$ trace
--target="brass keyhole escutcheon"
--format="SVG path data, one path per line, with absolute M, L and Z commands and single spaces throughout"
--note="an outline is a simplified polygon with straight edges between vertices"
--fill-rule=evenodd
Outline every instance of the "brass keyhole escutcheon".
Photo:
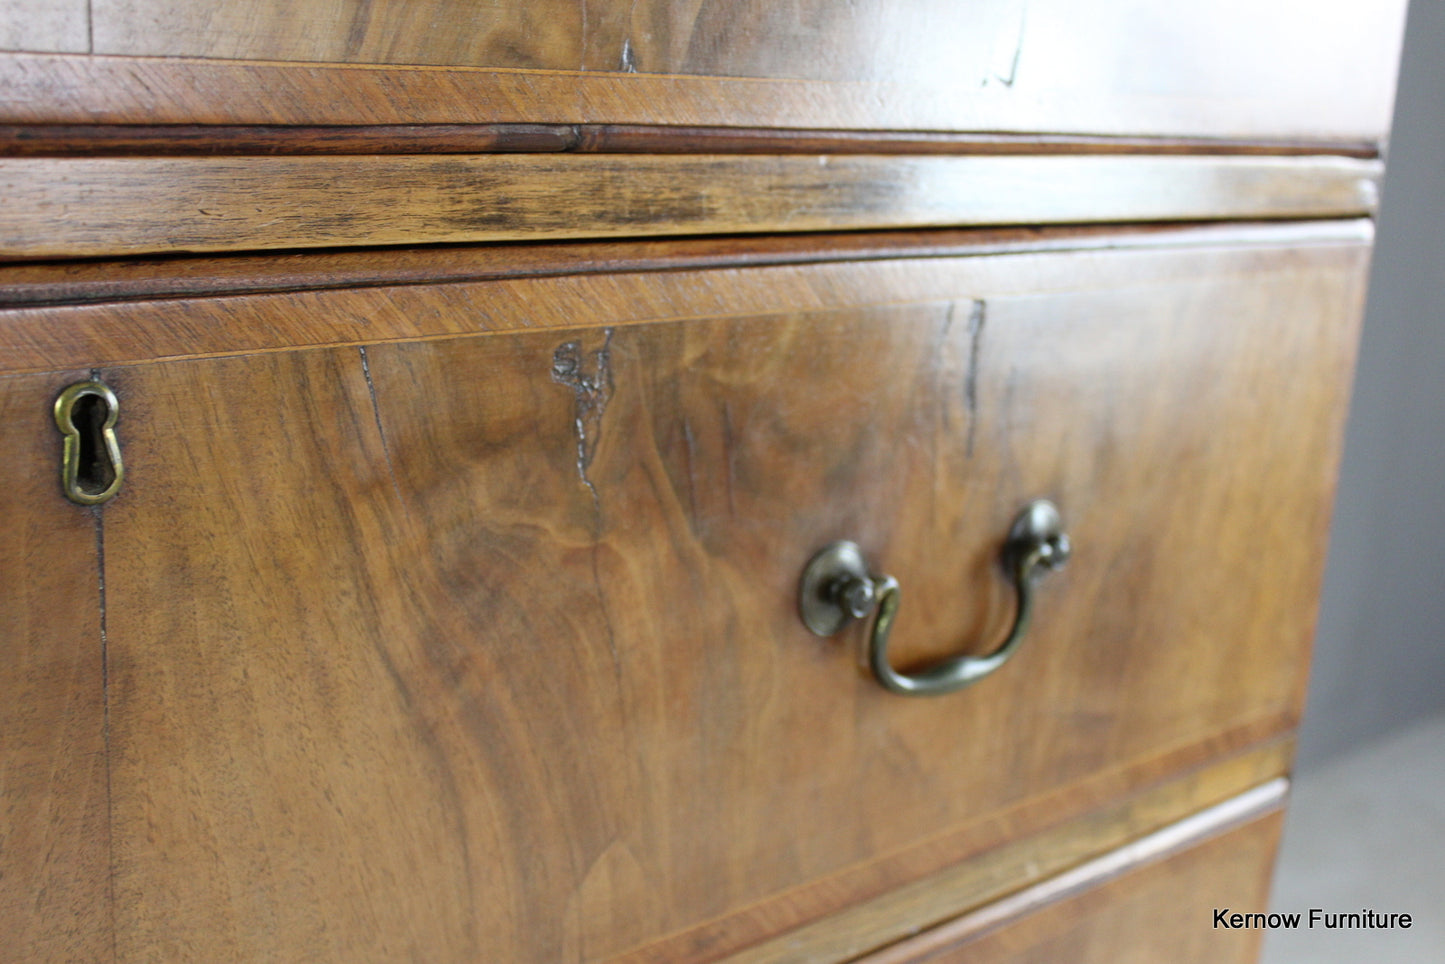
M 100 381 L 94 380 L 73 384 L 65 388 L 56 399 L 54 413 L 57 426 L 64 436 L 61 475 L 62 488 L 67 498 L 80 505 L 97 505 L 108 501 L 117 494 L 123 481 L 124 469 L 115 427 L 118 417 L 118 400 L 112 389 Z

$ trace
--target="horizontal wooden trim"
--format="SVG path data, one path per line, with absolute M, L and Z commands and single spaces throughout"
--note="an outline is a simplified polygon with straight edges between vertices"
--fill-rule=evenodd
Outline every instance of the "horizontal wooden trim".
M 519 124 L 412 124 L 348 126 L 73 124 L 0 126 L 0 157 L 76 156 L 351 155 L 452 153 L 469 154 L 512 152 L 542 153 L 576 151 L 582 136 L 579 125 Z
M 1047 250 L 956 258 L 940 257 L 787 264 L 763 267 L 594 273 L 504 278 L 443 284 L 420 284 L 48 307 L 21 307 L 0 311 L 0 373 L 98 367 L 265 351 L 457 337 L 534 328 L 579 328 L 649 323 L 701 316 L 780 314 L 876 304 L 917 303 L 969 298 L 985 288 L 999 295 L 1081 290 L 1077 259 L 1091 258 L 1090 285 L 1126 285 L 1145 275 L 1155 284 L 1189 280 L 1206 266 L 1237 263 L 1240 271 L 1269 270 L 1270 260 L 1259 255 L 1271 246 L 1264 233 L 1257 245 L 1150 247 L 1113 252 L 1061 254 Z M 1352 262 L 1369 257 L 1368 229 L 1355 222 L 1313 224 L 1313 242 L 1304 229 L 1272 244 L 1286 258 L 1309 248 L 1321 263 L 1336 259 Z
M 1347 158 L 1132 156 L 957 157 L 646 155 L 501 154 L 480 156 L 0 159 L 0 195 L 7 199 L 0 257 L 22 259 L 119 256 L 150 253 L 541 240 L 598 237 L 791 232 L 1018 224 L 1341 217 L 1370 214 L 1376 203 L 1380 162 Z
M 752 267 L 845 261 L 967 257 L 1015 253 L 1209 246 L 1241 247 L 1368 243 L 1373 237 L 1373 221 L 1362 219 L 1342 221 L 1068 226 L 1050 228 L 989 228 L 618 241 L 425 247 L 198 257 L 160 257 L 111 261 L 0 263 L 0 308 L 148 299 L 404 285 L 440 284 L 532 277 Z
M 1370 158 L 1378 156 L 1377 146 L 1369 142 L 1004 134 L 891 131 L 799 130 L 573 124 L 420 124 L 333 126 L 63 124 L 59 125 L 0 125 L 0 156 L 58 156 L 348 155 L 446 153 L 470 154 L 495 152 L 853 154 L 1128 154 L 1265 155 L 1287 156 L 1330 155 Z
M 610 153 L 813 153 L 986 154 L 1013 155 L 1038 154 L 1155 154 L 1300 156 L 1333 155 L 1366 158 L 1379 157 L 1378 144 L 1364 140 L 1350 141 L 1262 138 L 1252 140 L 1202 137 L 1140 137 L 1069 134 L 958 133 L 917 131 L 780 130 L 632 125 L 579 125 L 577 150 Z
M 630 124 L 678 126 L 993 132 L 1373 141 L 1384 132 L 1379 98 L 1348 99 L 1321 112 L 1314 90 L 1264 97 L 1252 91 L 1229 96 L 1126 95 L 1061 85 L 1042 91 L 894 83 L 791 80 L 546 70 L 390 66 L 34 53 L 0 54 L 0 124 L 388 125 L 393 124 Z
M 859 960 L 857 964 L 905 964 L 979 936 L 1033 912 L 1142 867 L 1157 863 L 1207 840 L 1282 809 L 1289 787 L 1289 780 L 1279 777 L 1118 848 L 1111 852 L 934 929 Z
M 1294 744 L 1284 740 L 1214 764 L 1181 779 L 1152 788 L 1131 798 L 999 848 L 901 888 L 726 958 L 727 964 L 782 964 L 805 960 L 847 960 L 946 921 L 937 932 L 951 944 L 963 927 L 974 928 L 1013 916 L 1144 863 L 1160 859 L 1192 843 L 1224 831 L 1281 805 Z M 878 961 L 906 960 L 891 948 L 877 956 Z M 915 951 L 915 940 L 894 946 Z M 939 939 L 929 932 L 918 941 Z

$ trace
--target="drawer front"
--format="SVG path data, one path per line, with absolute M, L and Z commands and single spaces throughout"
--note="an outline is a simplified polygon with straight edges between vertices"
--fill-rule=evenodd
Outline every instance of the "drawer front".
M 620 323 L 114 366 L 102 370 L 121 398 L 127 488 L 103 510 L 116 944 L 122 959 L 704 960 L 750 945 L 1170 773 L 1287 731 L 1298 709 L 1366 254 L 1362 245 L 999 257 L 992 283 L 964 259 L 917 268 L 857 265 L 655 276 L 654 321 L 626 325 L 625 279 L 590 278 L 591 299 L 517 301 L 503 283 L 393 292 L 427 300 L 462 328 L 479 312 L 495 326 L 613 313 Z M 1072 563 L 1041 586 L 1033 628 L 1016 658 L 972 689 L 936 700 L 895 697 L 858 666 L 862 625 L 831 641 L 808 634 L 795 609 L 799 573 L 818 547 L 846 537 L 903 587 L 893 646 L 898 666 L 992 646 L 1013 613 L 996 555 L 1015 511 L 1035 496 L 1058 503 L 1076 548 Z M 739 308 L 761 290 L 786 305 L 811 278 L 821 303 L 882 270 L 889 279 L 933 278 L 902 298 L 775 312 Z M 318 319 L 349 293 L 314 295 Z
M 87 378 L 84 371 L 0 377 L 0 519 L 5 520 L 0 535 L 0 923 L 0 961 L 101 961 L 110 951 L 107 878 L 107 790 L 98 519 L 63 502 L 58 485 L 59 438 L 48 408 L 64 385 Z
M 176 0 L 65 0 L 40 7 L 26 0 L 0 0 L 0 41 L 7 50 L 32 52 L 0 59 L 0 76 L 15 93 L 0 108 L 0 120 L 46 123 L 399 125 L 514 122 L 788 127 L 798 129 L 1032 131 L 1094 134 L 1380 138 L 1388 128 L 1404 0 L 1359 0 L 1324 5 L 1303 0 L 1211 0 L 1143 14 L 1136 2 L 1106 0 L 1085 6 L 1058 0 L 821 4 L 810 0 L 712 0 L 682 4 L 656 0 L 505 0 L 479 8 L 432 0 L 402 3 L 367 0 L 238 0 L 219 12 Z
M 1264 932 L 1259 929 L 1219 929 L 1213 924 L 1216 909 L 1260 913 L 1267 909 L 1273 860 L 1284 818 L 1276 811 L 1161 859 L 1147 860 L 1086 890 L 1049 895 L 1047 885 L 1033 890 L 1045 905 L 1030 913 L 1010 913 L 1005 904 L 1025 904 L 1022 900 L 1006 901 L 973 916 L 979 926 L 950 940 L 944 928 L 862 960 L 858 964 L 1058 964 L 1156 964 L 1162 960 L 1182 964 L 1253 964 L 1257 959 Z M 968 919 L 951 926 L 966 932 Z

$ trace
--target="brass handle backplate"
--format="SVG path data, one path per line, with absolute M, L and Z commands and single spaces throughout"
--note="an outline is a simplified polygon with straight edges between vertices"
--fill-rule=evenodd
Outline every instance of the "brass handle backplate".
M 1014 654 L 1028 630 L 1033 608 L 1035 583 L 1043 574 L 1063 568 L 1072 550 L 1057 508 L 1045 499 L 1031 502 L 1015 519 L 1001 553 L 1001 562 L 1015 585 L 1018 603 L 1012 627 L 1002 642 L 985 656 L 953 656 L 908 675 L 895 670 L 888 659 L 888 645 L 899 604 L 899 584 L 892 576 L 871 574 L 856 543 L 836 541 L 816 554 L 805 569 L 800 586 L 800 613 L 806 626 L 818 636 L 832 636 L 852 621 L 877 612 L 868 642 L 868 664 L 879 683 L 893 693 L 916 696 L 945 694 L 964 688 L 996 670 Z

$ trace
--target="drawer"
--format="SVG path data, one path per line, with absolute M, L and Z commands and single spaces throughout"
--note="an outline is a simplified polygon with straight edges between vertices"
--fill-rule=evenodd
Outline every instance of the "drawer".
M 102 579 L 111 874 L 117 956 L 127 959 L 715 960 L 1287 732 L 1297 718 L 1367 256 L 1367 239 L 1350 225 L 1236 231 L 1228 245 L 1157 235 L 1135 248 L 529 279 L 20 310 L 7 315 L 25 360 L 82 352 L 118 395 L 126 483 L 93 521 Z M 1037 586 L 1033 620 L 1016 656 L 970 689 L 937 698 L 906 698 L 884 690 L 859 661 L 869 619 L 825 640 L 798 618 L 798 579 L 817 549 L 845 538 L 902 587 L 889 658 L 901 669 L 994 647 L 1017 606 L 998 554 L 1019 507 L 1040 497 L 1057 504 L 1075 550 L 1070 563 Z M 24 394 L 42 412 L 73 373 L 10 378 L 6 411 Z M 52 491 L 46 517 L 82 514 Z
M 805 131 L 964 131 L 1207 137 L 1380 139 L 1389 125 L 1404 0 L 1318 4 L 1300 0 L 1216 0 L 1146 12 L 1126 0 L 1103 0 L 1085 7 L 1062 0 L 822 4 L 797 0 L 523 2 L 507 0 L 476 9 L 434 0 L 409 2 L 239 0 L 218 13 L 177 0 L 68 0 L 44 5 L 2 0 L 0 42 L 12 53 L 0 58 L 0 79 L 13 94 L 0 108 L 0 122 L 45 124 L 442 125 L 513 123 L 533 127 L 494 142 L 527 150 L 569 150 L 616 131 L 577 131 L 573 125 L 703 125 L 713 128 L 775 127 Z M 492 142 L 492 132 L 437 131 L 447 144 Z M 396 138 L 398 132 L 360 132 L 371 150 Z M 311 131 L 323 150 L 342 131 Z
M 1233 930 L 1214 927 L 1215 910 L 1262 912 L 1268 905 L 1272 865 L 1284 819 L 1278 810 L 1221 830 L 1208 827 L 1210 811 L 928 933 L 860 960 L 858 964 L 1047 964 L 1064 961 L 1080 964 L 1155 964 L 1161 960 L 1185 964 L 1246 964 L 1256 961 L 1264 931 L 1257 929 Z
M 100 961 L 109 953 L 108 876 L 104 670 L 95 517 L 57 500 L 55 433 L 47 402 L 60 385 L 88 377 L 84 370 L 0 378 L 0 480 L 0 641 L 0 912 L 5 938 L 0 960 Z

